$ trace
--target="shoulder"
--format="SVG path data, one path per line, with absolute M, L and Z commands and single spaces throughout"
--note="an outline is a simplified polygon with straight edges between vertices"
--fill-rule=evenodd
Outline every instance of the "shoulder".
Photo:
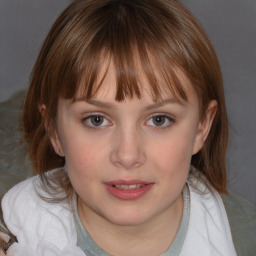
M 17 184 L 7 192 L 4 196 L 2 200 L 2 206 L 4 213 L 4 217 L 6 217 L 8 211 L 11 211 L 8 213 L 13 214 L 17 212 L 27 212 L 26 216 L 33 210 L 37 213 L 39 209 L 41 210 L 44 208 L 53 211 L 66 207 L 70 208 L 66 200 L 59 203 L 49 203 L 50 201 L 54 201 L 54 193 L 47 193 L 44 188 L 44 182 L 39 175 L 32 177 L 27 179 Z M 55 177 L 54 175 L 58 174 L 57 169 L 56 170 L 52 170 L 44 174 L 49 177 Z M 56 194 L 58 188 L 51 183 L 51 184 Z
M 10 189 L 4 196 L 2 200 L 2 205 L 3 207 L 8 205 L 11 204 L 11 205 L 15 204 L 16 201 L 21 199 L 29 195 L 32 196 L 33 196 L 35 191 L 34 186 L 34 182 L 40 177 L 36 176 L 27 179 L 21 182 L 20 182 Z
M 245 199 L 231 192 L 226 195 L 222 196 L 223 201 L 227 214 L 229 222 L 233 240 L 238 256 L 243 255 L 243 256 L 250 255 L 256 255 L 256 206 L 255 206 Z
M 9 219 L 12 219 L 15 214 L 20 212 L 27 211 L 29 215 L 29 211 L 35 207 L 37 199 L 36 192 L 34 187 L 34 183 L 38 178 L 38 176 L 36 176 L 28 179 L 19 183 L 9 190 L 4 196 L 2 200 L 2 205 L 3 217 L 6 224 L 8 223 Z
M 12 234 L 16 236 L 19 244 L 22 245 L 38 246 L 38 244 L 46 243 L 60 249 L 65 248 L 69 242 L 75 240 L 74 233 L 75 227 L 72 220 L 73 217 L 71 207 L 67 202 L 55 203 L 50 203 L 42 199 L 40 195 L 45 196 L 44 192 L 40 187 L 40 176 L 35 176 L 24 181 L 16 185 L 10 190 L 7 192 L 2 201 L 2 207 L 4 220 L 6 225 Z
M 31 215 L 38 213 L 39 209 L 42 210 L 42 208 L 49 208 L 49 203 L 41 198 L 46 195 L 41 185 L 40 175 L 39 177 L 38 175 L 27 179 L 17 184 L 8 191 L 4 196 L 2 200 L 2 207 L 4 218 L 4 220 L 8 222 L 8 219 L 12 219 L 9 217 L 17 215 L 21 218 L 27 218 Z M 25 221 L 24 219 L 20 219 L 21 222 Z M 22 217 L 22 213 L 26 213 L 23 215 Z

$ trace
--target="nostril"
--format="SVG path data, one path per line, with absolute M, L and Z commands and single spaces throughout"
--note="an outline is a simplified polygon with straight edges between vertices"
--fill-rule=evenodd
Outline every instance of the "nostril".
M 137 168 L 144 164 L 145 162 L 146 157 L 145 156 L 142 152 L 137 152 L 137 154 L 132 154 L 134 155 L 128 154 L 120 154 L 120 152 L 112 152 L 110 157 L 111 159 L 111 161 L 115 166 L 120 167 L 127 169 Z

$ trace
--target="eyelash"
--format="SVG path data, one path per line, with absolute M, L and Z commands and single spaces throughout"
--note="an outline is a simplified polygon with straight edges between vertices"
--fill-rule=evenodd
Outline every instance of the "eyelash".
M 94 113 L 96 114 L 92 114 L 82 119 L 82 122 L 85 123 L 86 128 L 94 130 L 98 130 L 100 128 L 105 128 L 111 125 L 112 123 L 103 115 L 99 113 Z M 147 123 L 153 118 L 159 117 L 163 117 L 165 118 L 165 122 L 164 123 L 167 121 L 170 122 L 166 125 L 164 126 L 150 125 L 146 125 L 151 127 L 154 129 L 166 129 L 170 127 L 175 122 L 174 118 L 166 114 L 158 113 L 157 114 L 153 114 L 147 119 L 146 123 Z M 103 126 L 100 124 L 99 126 L 95 126 L 91 124 L 88 124 L 88 120 L 90 120 L 95 117 L 103 118 L 105 120 L 103 121 L 104 123 L 107 119 L 108 124 Z
M 104 118 L 104 122 L 106 119 L 110 125 L 111 124 L 110 120 L 109 122 L 108 120 L 104 115 L 97 113 L 93 114 L 92 114 L 82 119 L 82 122 L 85 123 L 86 128 L 94 130 L 101 128 L 105 128 L 109 126 L 109 125 L 101 126 L 102 125 L 97 126 L 91 125 L 93 124 L 88 124 L 88 120 L 90 120 L 95 117 Z
M 150 122 L 148 121 L 155 117 L 163 117 L 165 118 L 165 122 L 168 121 L 168 124 L 164 126 L 160 126 L 154 125 L 156 126 L 151 126 L 152 128 L 157 129 L 166 129 L 170 127 L 170 125 L 171 127 L 174 122 L 175 124 L 175 122 L 174 118 L 166 114 L 162 113 L 157 113 L 159 114 L 155 114 L 151 115 L 149 119 L 147 119 L 147 122 Z

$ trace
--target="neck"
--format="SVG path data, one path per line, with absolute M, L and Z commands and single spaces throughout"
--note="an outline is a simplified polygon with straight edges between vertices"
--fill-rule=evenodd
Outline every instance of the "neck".
M 182 216 L 183 208 L 183 199 L 181 194 L 170 207 L 163 212 L 144 222 L 138 225 L 132 226 L 122 226 L 110 222 L 98 214 L 90 214 L 90 209 L 87 208 L 82 204 L 80 199 L 78 199 L 78 213 L 83 225 L 92 238 L 103 250 L 112 255 L 121 255 L 125 256 L 138 255 L 158 255 L 168 250 L 172 243 L 178 230 Z

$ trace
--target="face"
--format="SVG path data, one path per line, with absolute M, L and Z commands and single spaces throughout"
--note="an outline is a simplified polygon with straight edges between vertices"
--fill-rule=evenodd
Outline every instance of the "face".
M 60 99 L 58 107 L 57 130 L 57 136 L 52 141 L 55 151 L 65 156 L 67 171 L 73 186 L 78 195 L 80 206 L 83 210 L 85 218 L 97 216 L 109 223 L 127 226 L 138 225 L 154 219 L 161 219 L 166 213 L 170 216 L 176 212 L 182 201 L 182 191 L 188 175 L 192 155 L 200 150 L 207 135 L 211 121 L 210 117 L 204 121 L 200 122 L 198 101 L 189 81 L 181 73 L 179 76 L 188 95 L 188 102 L 180 103 L 168 91 L 160 101 L 154 102 L 145 84 L 142 98 L 127 99 L 122 102 L 115 102 L 115 74 L 114 69 L 111 65 L 100 91 L 94 98 L 88 101 L 80 100 L 73 102 L 69 100 Z

